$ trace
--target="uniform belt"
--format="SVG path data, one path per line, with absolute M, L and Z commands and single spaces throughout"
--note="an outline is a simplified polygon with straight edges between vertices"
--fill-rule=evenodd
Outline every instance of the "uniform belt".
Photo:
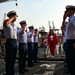
M 35 42 L 33 43 L 37 43 L 39 42 Z
M 30 43 L 35 43 L 33 42 L 27 42 Z
M 16 39 L 8 38 L 7 40 L 18 40 Z
M 28 44 L 26 43 L 18 43 L 21 44 Z
M 75 39 L 68 39 L 67 42 L 71 41 L 69 42 L 74 41 L 75 41 Z

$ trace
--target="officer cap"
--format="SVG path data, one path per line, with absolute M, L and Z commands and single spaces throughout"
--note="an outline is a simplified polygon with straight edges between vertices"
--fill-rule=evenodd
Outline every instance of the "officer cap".
M 20 24 L 27 24 L 25 20 L 23 20 L 18 23 Z
M 32 26 L 27 27 L 30 29 L 30 28 L 34 29 L 34 27 Z
M 75 6 L 73 5 L 67 5 L 66 7 L 66 11 L 74 9 L 72 10 L 75 10 Z
M 15 11 L 10 11 L 7 13 L 7 17 L 13 16 L 17 16 L 18 17 Z

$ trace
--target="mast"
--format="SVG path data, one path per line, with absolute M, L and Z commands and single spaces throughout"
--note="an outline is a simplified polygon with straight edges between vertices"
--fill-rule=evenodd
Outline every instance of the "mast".
M 53 20 L 52 23 L 53 29 L 55 29 L 54 22 Z
M 6 13 L 4 13 L 4 14 L 3 23 L 6 18 Z
M 50 31 L 51 28 L 50 21 L 48 21 L 49 29 Z

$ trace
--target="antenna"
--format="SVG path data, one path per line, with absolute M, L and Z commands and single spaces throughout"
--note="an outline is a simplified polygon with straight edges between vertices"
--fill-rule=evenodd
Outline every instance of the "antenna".
M 4 14 L 3 23 L 6 18 L 6 13 L 4 13 Z

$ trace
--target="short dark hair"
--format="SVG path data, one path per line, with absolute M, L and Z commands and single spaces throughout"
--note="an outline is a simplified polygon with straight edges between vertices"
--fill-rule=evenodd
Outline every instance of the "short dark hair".
M 35 31 L 38 31 L 38 29 L 35 29 Z

